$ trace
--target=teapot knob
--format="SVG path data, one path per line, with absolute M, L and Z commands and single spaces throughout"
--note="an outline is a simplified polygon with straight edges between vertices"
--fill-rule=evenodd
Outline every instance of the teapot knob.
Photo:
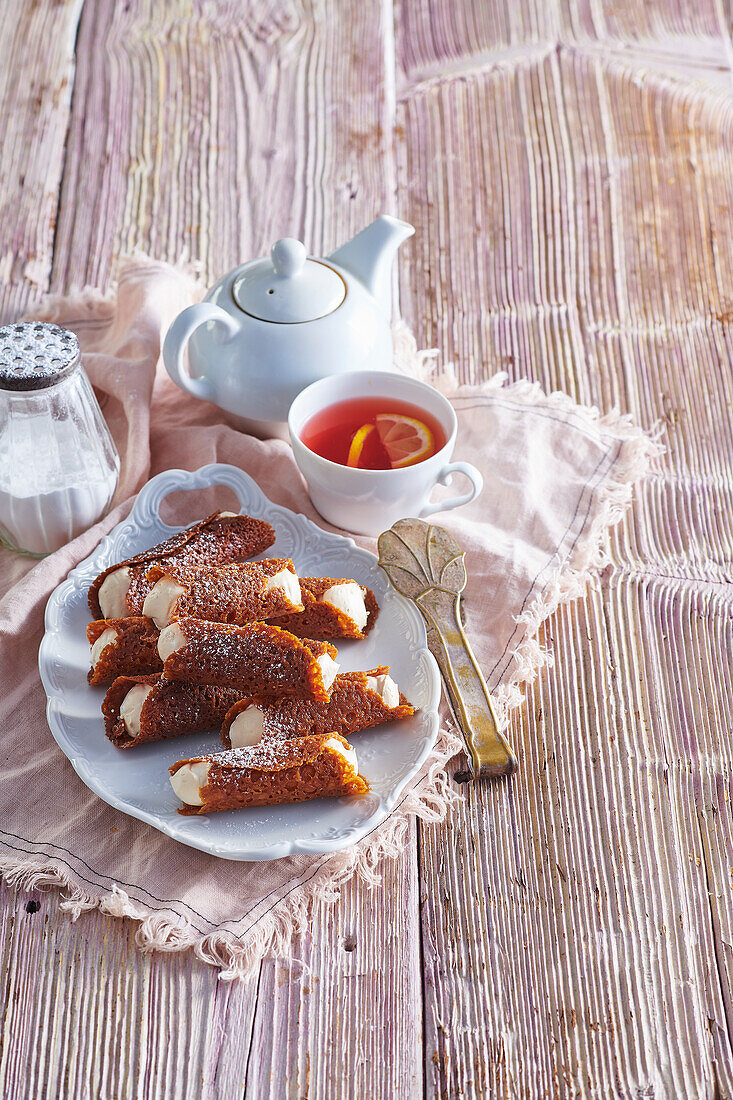
M 307 259 L 307 253 L 304 245 L 299 241 L 293 238 L 283 238 L 274 244 L 271 251 L 271 258 L 276 274 L 286 277 L 294 277 L 300 273 Z

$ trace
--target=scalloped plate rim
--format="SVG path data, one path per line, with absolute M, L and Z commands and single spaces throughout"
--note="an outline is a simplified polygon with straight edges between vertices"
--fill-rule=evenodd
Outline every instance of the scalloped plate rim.
M 165 471 L 150 479 L 140 491 L 128 515 L 100 540 L 90 554 L 76 565 L 52 592 L 47 602 L 44 617 L 44 633 L 38 652 L 39 673 L 47 697 L 46 716 L 51 734 L 81 780 L 95 795 L 114 808 L 149 825 L 176 842 L 230 861 L 255 862 L 302 854 L 317 856 L 333 853 L 355 844 L 384 820 L 395 807 L 409 782 L 421 768 L 435 744 L 438 736 L 441 681 L 437 663 L 428 648 L 424 623 L 418 609 L 389 585 L 388 596 L 400 605 L 417 632 L 415 656 L 423 662 L 429 690 L 429 703 L 420 710 L 424 726 L 424 745 L 415 762 L 401 776 L 388 797 L 376 796 L 377 803 L 372 813 L 334 839 L 287 840 L 262 847 L 250 843 L 238 849 L 226 848 L 201 838 L 186 835 L 183 823 L 193 818 L 181 818 L 181 824 L 131 804 L 104 785 L 72 747 L 57 713 L 62 706 L 61 689 L 52 676 L 57 657 L 53 649 L 54 640 L 63 634 L 63 615 L 68 594 L 88 586 L 91 570 L 94 576 L 113 561 L 105 559 L 124 535 L 136 537 L 155 524 L 173 533 L 182 528 L 166 524 L 152 508 L 155 502 L 155 488 L 160 490 L 158 504 L 171 492 L 223 485 L 238 494 L 238 487 L 255 497 L 246 507 L 266 511 L 268 519 L 275 524 L 278 518 L 293 520 L 307 533 L 334 548 L 341 548 L 378 567 L 378 557 L 370 551 L 358 546 L 351 537 L 323 530 L 307 516 L 270 501 L 251 476 L 231 464 L 211 463 L 194 471 L 175 469 Z

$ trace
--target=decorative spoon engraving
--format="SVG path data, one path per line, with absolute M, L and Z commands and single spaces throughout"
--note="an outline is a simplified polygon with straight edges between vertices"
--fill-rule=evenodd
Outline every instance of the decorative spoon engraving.
M 513 751 L 499 729 L 495 711 L 487 686 L 464 630 L 461 615 L 461 594 L 466 584 L 465 553 L 445 529 L 414 518 L 406 518 L 398 521 L 378 538 L 379 562 L 398 591 L 416 603 L 427 623 L 428 643 L 441 669 L 453 713 L 463 733 L 474 780 L 512 774 L 518 766 Z

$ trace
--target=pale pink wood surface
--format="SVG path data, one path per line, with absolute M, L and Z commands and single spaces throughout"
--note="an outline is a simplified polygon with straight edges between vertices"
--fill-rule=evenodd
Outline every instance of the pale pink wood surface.
M 666 426 L 669 454 L 613 539 L 613 561 L 583 603 L 558 612 L 545 631 L 557 663 L 538 680 L 511 732 L 522 766 L 513 783 L 471 790 L 443 828 L 415 826 L 405 855 L 385 868 L 382 890 L 349 885 L 337 907 L 318 906 L 291 965 L 264 963 L 257 981 L 230 987 L 186 955 L 141 957 L 128 924 L 93 913 L 71 926 L 52 893 L 30 914 L 24 897 L 0 891 L 0 962 L 4 1002 L 0 1040 L 0 1095 L 11 1097 L 488 1097 L 721 1097 L 733 1095 L 731 966 L 733 841 L 730 805 L 733 714 L 731 327 L 733 316 L 731 35 L 727 14 L 715 0 L 425 0 L 294 3 L 46 1 L 6 6 L 0 25 L 2 115 L 0 237 L 3 317 L 12 319 L 41 295 L 88 282 L 106 288 L 118 254 L 137 248 L 168 260 L 191 259 L 209 280 L 286 232 L 302 236 L 315 252 L 334 246 L 382 209 L 414 222 L 418 234 L 401 255 L 400 302 L 422 345 L 437 345 L 467 382 L 499 369 Z

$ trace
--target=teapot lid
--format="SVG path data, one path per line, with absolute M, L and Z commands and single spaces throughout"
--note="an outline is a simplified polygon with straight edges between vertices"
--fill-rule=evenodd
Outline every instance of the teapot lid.
M 262 320 L 275 323 L 301 323 L 318 319 L 332 312 L 341 305 L 346 295 L 346 286 L 342 277 L 325 262 L 308 258 L 304 244 L 292 238 L 284 238 L 274 244 L 269 259 L 258 261 L 247 266 L 231 288 L 234 301 L 245 313 Z

